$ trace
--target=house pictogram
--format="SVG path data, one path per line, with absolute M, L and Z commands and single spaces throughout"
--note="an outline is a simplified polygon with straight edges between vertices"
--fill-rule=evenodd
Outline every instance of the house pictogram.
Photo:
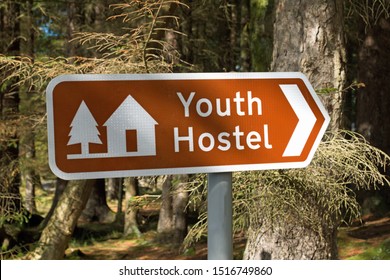
M 96 122 L 92 114 L 84 101 L 82 101 L 70 125 L 71 129 L 69 134 L 70 138 L 67 145 L 81 144 L 81 154 L 68 154 L 67 159 L 97 158 L 123 157 L 134 156 L 152 156 L 156 155 L 155 127 L 158 123 L 153 118 L 130 94 L 124 100 L 103 125 L 107 130 L 107 153 L 89 153 L 89 143 L 102 144 Z M 132 140 L 136 142 L 134 151 L 128 151 L 128 142 Z M 129 131 L 135 132 L 136 137 L 129 140 L 128 133 Z
M 108 153 L 111 157 L 134 156 L 151 156 L 156 155 L 155 132 L 155 125 L 158 124 L 142 106 L 129 94 L 122 103 L 104 124 L 107 128 L 107 137 Z M 136 151 L 127 152 L 127 131 L 135 129 L 136 135 Z

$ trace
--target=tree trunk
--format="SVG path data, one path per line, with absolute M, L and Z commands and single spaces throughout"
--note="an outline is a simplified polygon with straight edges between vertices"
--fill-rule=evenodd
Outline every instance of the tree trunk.
M 187 221 L 186 208 L 189 198 L 188 193 L 186 190 L 186 184 L 188 181 L 189 175 L 178 175 L 175 179 L 179 182 L 174 188 L 173 199 L 173 206 L 172 204 L 173 212 L 173 220 L 172 218 L 173 226 L 173 243 L 177 244 L 181 244 L 185 238 L 187 234 Z
M 23 176 L 25 183 L 25 206 L 27 211 L 33 214 L 37 213 L 37 208 L 35 200 L 35 191 L 37 183 L 37 177 L 34 171 L 34 170 L 29 169 L 24 172 Z
M 109 223 L 115 221 L 115 216 L 114 214 L 107 204 L 106 198 L 105 185 L 105 179 L 96 179 L 98 180 L 93 180 L 92 191 L 85 208 L 82 212 L 80 217 L 80 221 L 85 222 L 92 222 Z
M 118 190 L 118 199 L 117 208 L 116 219 L 118 220 L 122 215 L 123 196 L 123 179 L 121 178 L 119 179 Z
M 161 241 L 174 243 L 175 244 L 181 244 L 187 233 L 187 221 L 186 208 L 188 201 L 188 194 L 185 189 L 186 184 L 188 181 L 188 175 L 183 175 L 173 176 L 169 175 L 166 178 L 162 186 L 162 202 L 158 224 L 158 231 Z
M 24 180 L 25 190 L 25 206 L 28 212 L 36 214 L 37 210 L 35 199 L 35 193 L 36 187 L 40 185 L 40 181 L 39 174 L 35 173 L 36 164 L 35 160 L 36 156 L 35 149 L 35 130 L 30 128 L 35 126 L 30 120 L 26 120 L 25 127 L 23 130 L 21 137 L 22 147 L 22 153 L 25 159 L 25 164 L 22 170 L 22 179 Z M 25 39 L 22 42 L 22 54 L 34 60 L 35 55 L 34 51 L 35 37 L 35 26 L 33 15 L 33 0 L 28 0 L 25 4 L 25 14 L 22 31 Z M 23 95 L 21 102 L 24 108 L 23 113 L 28 115 L 32 115 L 34 106 L 32 98 L 35 90 L 35 86 L 31 85 L 28 92 Z
M 137 178 L 133 177 L 130 177 L 125 179 L 126 194 L 125 197 L 125 210 L 124 229 L 124 233 L 123 231 L 124 236 L 133 235 L 140 236 L 141 234 L 140 230 L 139 229 L 137 219 L 138 213 L 138 209 L 131 204 L 133 199 L 139 194 L 139 189 L 138 182 Z
M 26 259 L 45 260 L 54 260 L 63 259 L 67 247 L 76 225 L 79 217 L 90 195 L 92 189 L 95 184 L 95 180 L 85 180 L 80 185 L 75 183 L 68 186 L 61 197 L 47 225 L 43 231 L 38 243 L 38 247 L 32 252 L 26 256 Z
M 325 92 L 320 96 L 331 118 L 329 129 L 334 130 L 343 126 L 342 108 L 344 100 L 344 96 L 343 89 L 345 88 L 346 76 L 346 60 L 343 24 L 343 1 L 339 0 L 302 0 L 297 3 L 296 1 L 282 0 L 276 0 L 275 5 L 274 42 L 273 57 L 273 61 L 271 67 L 272 71 L 300 71 L 306 75 L 316 91 Z
M 240 28 L 241 32 L 240 41 L 240 59 L 239 63 L 241 72 L 248 72 L 252 70 L 251 63 L 251 57 L 250 40 L 251 36 L 250 15 L 251 13 L 250 0 L 243 0 L 241 4 L 241 11 Z
M 40 229 L 44 229 L 46 227 L 54 212 L 60 199 L 60 198 L 67 186 L 69 181 L 64 180 L 59 178 L 57 178 L 56 181 L 55 192 L 51 207 L 50 208 L 50 209 L 46 215 L 45 219 L 42 222 L 39 227 Z
M 167 235 L 170 235 L 172 230 L 173 225 L 173 221 L 172 220 L 173 216 L 171 189 L 172 185 L 171 180 L 172 182 L 172 177 L 171 175 L 167 175 L 164 179 L 162 186 L 162 192 L 161 199 L 162 201 L 160 210 L 159 214 L 159 218 L 158 222 L 157 231 L 161 237 L 166 238 L 163 236 Z
M 316 221 L 316 226 L 303 222 L 298 209 L 293 210 L 284 217 L 271 221 L 262 217 L 260 212 L 257 216 L 261 217 L 256 221 L 251 219 L 251 225 L 248 232 L 248 239 L 244 253 L 243 259 L 248 260 L 305 260 L 328 259 L 337 259 L 337 227 L 324 223 L 323 213 L 323 209 L 320 210 L 315 207 L 316 203 L 312 204 L 312 216 Z
M 342 90 L 345 82 L 345 60 L 343 35 L 342 0 L 304 0 L 300 1 L 278 0 L 275 4 L 274 47 L 272 67 L 273 71 L 301 71 L 306 75 L 315 89 L 326 89 L 332 93 L 321 96 L 331 116 L 330 130 L 341 128 L 343 94 Z M 244 259 L 337 259 L 336 229 L 333 225 L 323 224 L 319 230 L 318 226 L 304 224 L 297 213 L 292 211 L 284 221 L 274 221 L 261 217 L 255 221 L 251 221 L 246 249 L 244 255 Z M 314 213 L 323 213 L 324 209 L 319 209 L 315 200 L 319 198 L 313 197 L 311 205 L 306 205 Z M 323 221 L 320 214 L 316 216 L 317 221 Z M 309 194 L 301 193 L 305 197 Z
M 77 4 L 79 4 L 75 1 L 71 1 L 67 2 L 67 37 L 66 35 L 67 40 L 65 44 L 65 52 L 67 57 L 72 57 L 76 56 L 76 48 L 74 43 L 73 43 L 69 41 L 73 38 L 73 34 L 78 31 L 77 30 L 79 21 L 80 14 L 79 16 L 77 9 Z
M 107 181 L 107 192 L 106 192 L 108 201 L 109 200 L 114 200 L 118 199 L 119 195 L 119 191 L 122 178 L 109 178 Z

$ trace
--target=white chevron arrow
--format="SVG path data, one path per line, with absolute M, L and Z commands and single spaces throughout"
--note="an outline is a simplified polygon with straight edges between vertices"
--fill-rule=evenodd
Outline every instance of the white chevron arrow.
M 315 116 L 299 88 L 296 84 L 288 84 L 284 85 L 280 85 L 280 87 L 288 101 L 295 113 L 298 118 L 298 122 L 290 139 L 283 154 L 283 157 L 300 156 L 311 133 L 317 120 Z

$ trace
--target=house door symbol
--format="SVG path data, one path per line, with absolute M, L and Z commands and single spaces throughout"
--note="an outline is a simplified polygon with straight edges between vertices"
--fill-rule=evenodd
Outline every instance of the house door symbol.
M 155 126 L 158 124 L 142 106 L 129 94 L 103 125 L 107 130 L 107 153 L 89 153 L 88 144 L 93 143 L 102 144 L 99 133 L 96 127 L 97 123 L 83 100 L 71 124 L 70 140 L 67 145 L 81 144 L 81 154 L 71 154 L 66 157 L 69 159 L 94 158 L 129 157 L 134 156 L 156 156 L 156 151 Z M 127 141 L 129 140 L 127 136 L 129 131 L 135 132 L 136 150 L 128 151 L 128 145 Z M 84 137 L 86 131 L 90 132 Z

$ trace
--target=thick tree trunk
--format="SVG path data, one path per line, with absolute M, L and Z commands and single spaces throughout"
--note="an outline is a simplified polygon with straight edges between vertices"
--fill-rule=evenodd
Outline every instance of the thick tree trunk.
M 123 231 L 124 236 L 133 235 L 140 236 L 141 234 L 140 230 L 139 230 L 137 218 L 138 214 L 138 209 L 137 209 L 131 205 L 131 200 L 139 194 L 139 189 L 138 182 L 137 178 L 133 177 L 130 177 L 125 179 L 125 184 L 124 184 L 126 189 L 125 202 L 125 210 L 124 229 L 124 233 Z
M 270 220 L 262 218 L 256 221 L 252 220 L 250 228 L 248 232 L 248 239 L 243 258 L 246 260 L 302 260 L 328 259 L 336 259 L 338 255 L 337 248 L 337 227 L 326 223 L 322 214 L 325 211 L 320 211 L 314 207 L 315 203 L 312 206 L 312 214 L 317 212 L 317 215 L 312 215 L 312 218 L 316 219 L 316 225 L 304 223 L 299 215 L 299 211 L 293 210 L 287 215 L 271 222 Z M 261 213 L 257 214 L 261 217 Z
M 32 252 L 25 257 L 28 259 L 54 260 L 63 259 L 65 251 L 75 228 L 78 219 L 90 195 L 92 188 L 95 184 L 95 180 L 87 180 L 79 184 L 74 183 L 68 185 L 60 199 L 47 225 L 43 231 L 38 243 L 38 247 Z
M 105 179 L 98 179 L 96 180 L 92 180 L 93 184 L 91 194 L 88 200 L 87 204 L 82 212 L 80 217 L 80 221 L 87 222 L 92 222 L 109 223 L 115 221 L 115 215 L 108 205 L 107 206 L 105 187 Z
M 278 0 L 275 4 L 274 45 L 272 71 L 299 71 L 305 74 L 315 89 L 325 89 L 331 93 L 321 96 L 331 116 L 330 129 L 335 130 L 341 127 L 342 120 L 343 90 L 345 79 L 345 60 L 343 35 L 342 0 L 302 0 L 298 2 L 287 0 Z M 310 205 L 305 205 L 305 208 L 310 208 L 312 213 L 320 213 L 314 219 L 321 224 L 321 229 L 317 225 L 303 224 L 298 214 L 293 211 L 282 221 L 272 221 L 258 213 L 260 218 L 251 222 L 244 258 L 249 259 L 333 259 L 337 258 L 336 229 L 333 224 L 322 224 L 324 211 L 314 200 L 319 199 L 313 196 Z M 302 197 L 307 197 L 308 193 L 302 193 Z
M 299 71 L 305 74 L 316 91 L 328 92 L 320 95 L 320 96 L 331 118 L 329 129 L 332 130 L 342 127 L 343 118 L 342 113 L 342 108 L 344 100 L 343 88 L 345 88 L 346 76 L 346 61 L 343 22 L 343 1 L 339 0 L 303 0 L 299 1 L 281 0 L 276 0 L 275 5 L 274 42 L 273 59 L 271 67 L 272 71 Z

